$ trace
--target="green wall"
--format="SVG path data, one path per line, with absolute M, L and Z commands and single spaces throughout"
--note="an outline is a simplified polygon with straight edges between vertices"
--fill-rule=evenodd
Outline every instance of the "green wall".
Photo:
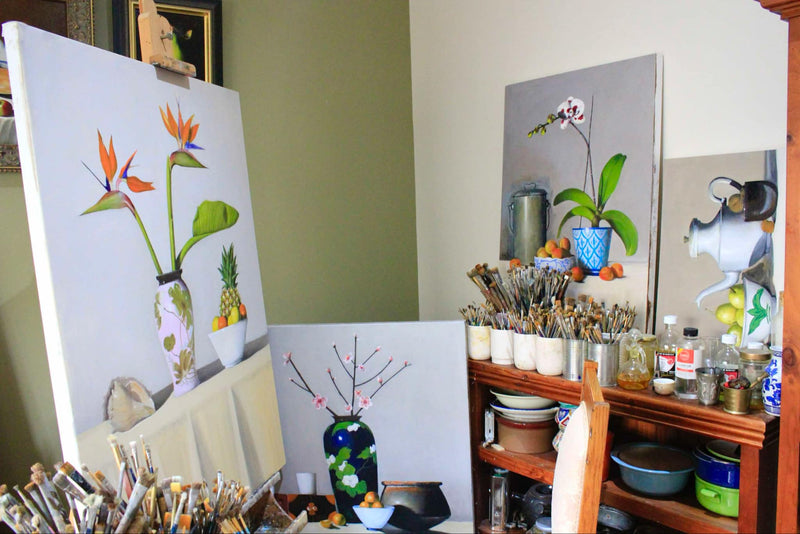
M 402 0 L 223 0 L 224 85 L 240 93 L 258 248 L 267 317 L 270 324 L 417 320 L 418 313 L 409 27 L 408 3 Z M 0 482 L 25 484 L 32 462 L 55 463 L 61 455 L 38 304 L 20 174 L 0 173 L 0 338 L 0 389 L 4 398 L 0 410 L 3 452 L 0 456 Z M 96 0 L 97 46 L 107 46 L 110 41 L 110 0 Z

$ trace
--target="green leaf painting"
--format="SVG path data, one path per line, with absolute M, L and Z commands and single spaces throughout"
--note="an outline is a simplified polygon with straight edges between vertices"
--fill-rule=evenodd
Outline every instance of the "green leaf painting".
M 752 302 L 752 308 L 747 310 L 747 313 L 752 316 L 748 331 L 748 335 L 753 334 L 762 322 L 770 317 L 770 306 L 764 307 L 761 304 L 761 299 L 764 291 L 763 287 L 754 294 Z

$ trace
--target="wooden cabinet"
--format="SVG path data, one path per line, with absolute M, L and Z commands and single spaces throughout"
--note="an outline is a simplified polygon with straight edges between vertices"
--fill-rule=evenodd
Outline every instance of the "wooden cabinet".
M 601 501 L 605 504 L 674 529 L 692 533 L 747 532 L 774 532 L 778 436 L 778 419 L 763 413 L 738 416 L 723 412 L 721 405 L 706 407 L 694 401 L 658 396 L 650 390 L 630 391 L 615 387 L 604 387 L 603 394 L 611 409 L 611 427 L 647 440 L 679 437 L 682 441 L 722 439 L 741 445 L 740 498 L 739 519 L 720 516 L 701 507 L 693 496 L 694 482 L 690 483 L 691 488 L 677 497 L 660 499 L 641 496 L 627 489 L 612 466 L 610 479 L 603 483 Z M 490 388 L 499 387 L 541 396 L 576 405 L 580 399 L 580 383 L 484 361 L 468 360 L 468 375 L 474 511 L 476 532 L 481 522 L 488 517 L 488 497 L 489 479 L 492 467 L 503 467 L 514 473 L 537 481 L 552 483 L 556 456 L 554 451 L 539 455 L 520 454 L 483 447 L 484 427 L 484 412 L 492 398 Z

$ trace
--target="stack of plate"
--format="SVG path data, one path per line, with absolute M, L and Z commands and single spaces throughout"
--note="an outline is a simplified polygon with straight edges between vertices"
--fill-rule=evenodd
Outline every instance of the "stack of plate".
M 498 401 L 490 403 L 491 408 L 497 413 L 509 420 L 519 422 L 539 422 L 553 419 L 554 415 L 559 409 L 555 401 L 541 397 L 532 395 L 527 395 L 506 391 L 490 390 L 497 397 Z

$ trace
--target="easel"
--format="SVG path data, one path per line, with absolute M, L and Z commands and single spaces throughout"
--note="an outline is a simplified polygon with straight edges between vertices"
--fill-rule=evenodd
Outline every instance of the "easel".
M 175 58 L 169 45 L 172 38 L 172 27 L 166 18 L 158 14 L 154 0 L 140 0 L 140 13 L 138 17 L 138 23 L 142 61 L 180 74 L 192 77 L 196 77 L 196 69 L 194 65 Z

